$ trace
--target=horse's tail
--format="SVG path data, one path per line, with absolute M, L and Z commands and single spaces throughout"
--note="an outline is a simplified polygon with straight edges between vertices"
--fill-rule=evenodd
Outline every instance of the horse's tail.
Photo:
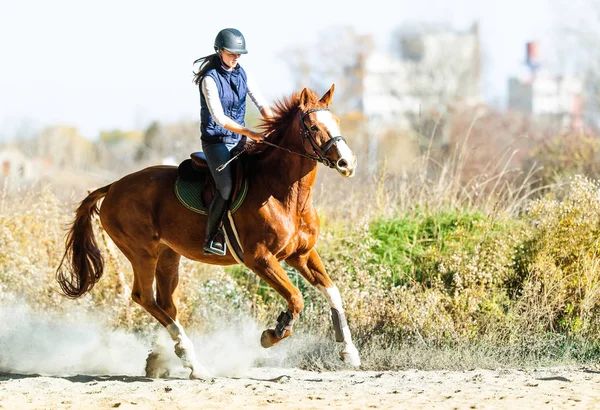
M 77 298 L 90 291 L 103 274 L 104 262 L 96 241 L 93 230 L 92 217 L 99 212 L 97 202 L 106 195 L 112 183 L 92 192 L 82 201 L 76 211 L 75 219 L 66 237 L 66 249 L 56 273 L 56 279 L 65 295 L 71 298 Z

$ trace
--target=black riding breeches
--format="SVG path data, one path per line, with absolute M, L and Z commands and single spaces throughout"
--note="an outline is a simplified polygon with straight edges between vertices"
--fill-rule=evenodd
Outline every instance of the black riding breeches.
M 231 151 L 237 144 L 216 143 L 218 144 L 207 145 L 203 144 L 203 149 L 211 174 L 215 180 L 216 186 L 223 199 L 229 200 L 233 189 L 233 183 L 231 167 L 227 166 L 219 172 L 216 169 L 231 159 Z

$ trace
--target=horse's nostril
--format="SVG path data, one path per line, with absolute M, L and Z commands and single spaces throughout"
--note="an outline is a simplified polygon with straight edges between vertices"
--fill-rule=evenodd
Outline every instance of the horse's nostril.
M 348 164 L 345 159 L 340 159 L 337 164 L 338 167 L 341 168 L 346 168 Z

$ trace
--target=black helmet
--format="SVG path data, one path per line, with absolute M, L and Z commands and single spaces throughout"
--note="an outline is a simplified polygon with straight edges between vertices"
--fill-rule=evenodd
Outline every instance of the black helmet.
M 220 31 L 217 35 L 215 39 L 214 46 L 216 52 L 221 49 L 224 49 L 233 53 L 240 54 L 245 54 L 247 53 L 245 41 L 244 37 L 240 31 L 236 29 L 232 28 L 227 28 Z

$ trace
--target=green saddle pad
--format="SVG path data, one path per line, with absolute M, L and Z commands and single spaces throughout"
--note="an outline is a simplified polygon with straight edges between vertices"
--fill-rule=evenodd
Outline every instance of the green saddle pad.
M 202 192 L 204 185 L 204 180 L 198 181 L 192 181 L 178 177 L 175 183 L 175 194 L 179 201 L 187 208 L 195 212 L 205 215 L 207 215 L 208 209 L 207 205 L 203 203 L 202 196 Z M 231 203 L 229 209 L 232 214 L 241 206 L 246 196 L 248 189 L 248 182 L 245 178 L 242 185 L 233 201 Z

